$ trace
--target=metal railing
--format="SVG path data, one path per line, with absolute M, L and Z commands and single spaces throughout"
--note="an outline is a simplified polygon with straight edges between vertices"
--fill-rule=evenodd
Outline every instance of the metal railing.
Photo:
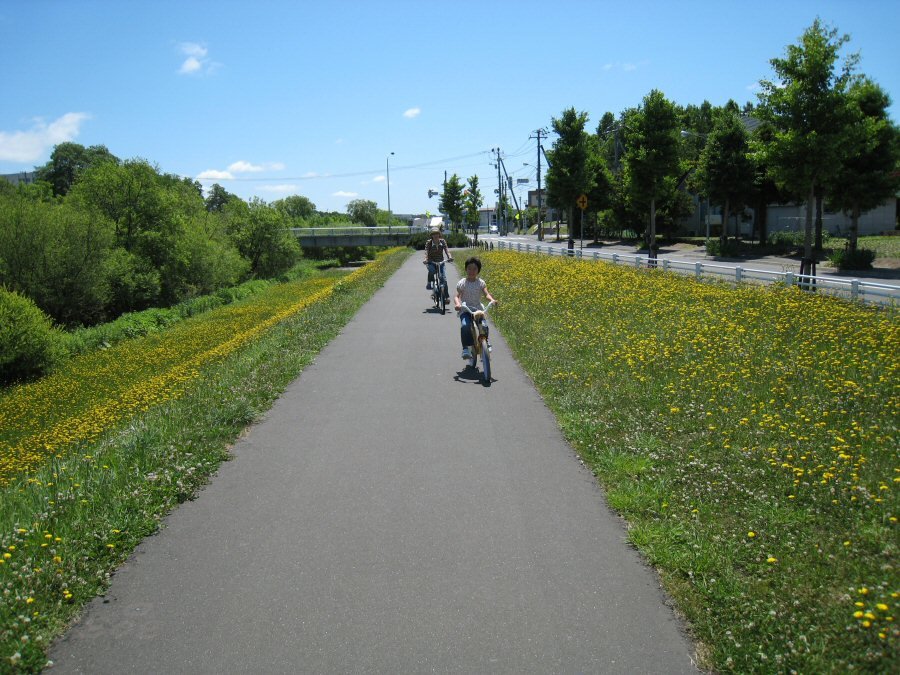
M 496 246 L 501 250 L 511 250 L 519 252 L 563 256 L 625 264 L 638 268 L 653 268 L 693 275 L 698 279 L 715 277 L 736 283 L 783 283 L 788 286 L 796 286 L 803 289 L 821 291 L 860 301 L 892 305 L 900 302 L 900 285 L 852 279 L 806 275 L 787 271 L 781 272 L 695 261 L 684 261 L 666 258 L 651 259 L 645 255 L 635 255 L 597 251 L 586 252 L 582 249 L 572 249 L 542 245 L 525 244 L 518 242 L 496 241 Z
M 401 235 L 427 231 L 424 227 L 414 227 L 410 225 L 403 226 L 347 227 L 317 228 L 301 228 L 295 227 L 290 229 L 295 236 L 302 237 L 306 236 L 313 237 L 352 236 L 393 235 Z

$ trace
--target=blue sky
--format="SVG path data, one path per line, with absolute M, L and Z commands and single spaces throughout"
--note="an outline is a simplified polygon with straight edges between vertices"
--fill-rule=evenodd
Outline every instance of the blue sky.
M 396 213 L 437 212 L 437 197 L 427 197 L 428 188 L 440 188 L 445 174 L 478 175 L 489 206 L 497 179 L 490 149 L 499 147 L 510 175 L 533 179 L 537 142 L 529 137 L 569 106 L 588 113 L 593 130 L 603 113 L 637 106 L 654 87 L 680 105 L 756 101 L 759 80 L 774 76 L 769 61 L 781 55 L 817 17 L 852 37 L 847 50 L 861 53 L 859 71 L 875 79 L 892 96 L 892 119 L 899 121 L 900 59 L 896 41 L 900 2 L 884 0 L 715 2 L 493 1 L 312 0 L 303 2 L 269 1 L 0 0 L 0 174 L 27 171 L 46 162 L 56 143 L 104 144 L 119 158 L 145 158 L 165 172 L 216 182 L 245 199 L 257 196 L 269 202 L 294 193 L 309 197 L 320 210 L 344 211 L 349 199 L 370 199 L 387 209 L 389 153 L 391 209 Z

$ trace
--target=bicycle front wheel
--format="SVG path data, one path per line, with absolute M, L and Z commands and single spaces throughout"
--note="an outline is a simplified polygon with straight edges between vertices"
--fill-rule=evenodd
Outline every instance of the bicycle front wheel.
M 438 304 L 441 314 L 444 315 L 446 311 L 446 285 L 441 283 L 439 291 L 439 296 Z
M 481 351 L 483 371 L 483 379 L 485 383 L 491 383 L 490 353 L 485 340 L 481 346 Z

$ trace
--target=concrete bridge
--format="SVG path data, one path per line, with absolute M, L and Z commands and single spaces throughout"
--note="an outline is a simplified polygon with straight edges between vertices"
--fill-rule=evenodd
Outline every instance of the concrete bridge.
M 423 227 L 399 226 L 321 228 L 291 228 L 292 233 L 296 236 L 303 247 L 379 246 L 389 246 L 406 245 L 413 234 L 425 231 Z

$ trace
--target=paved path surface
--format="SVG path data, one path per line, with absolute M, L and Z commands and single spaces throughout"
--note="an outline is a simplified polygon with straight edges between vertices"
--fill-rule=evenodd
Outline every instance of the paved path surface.
M 420 256 L 414 256 L 385 285 L 234 448 L 234 456 L 195 501 L 180 506 L 114 577 L 108 595 L 92 602 L 81 621 L 53 647 L 54 673 L 429 673 L 693 673 L 692 649 L 654 577 L 627 545 L 621 523 L 604 505 L 603 493 L 561 436 L 553 418 L 494 330 L 494 383 L 483 387 L 461 361 L 456 315 L 431 313 Z

